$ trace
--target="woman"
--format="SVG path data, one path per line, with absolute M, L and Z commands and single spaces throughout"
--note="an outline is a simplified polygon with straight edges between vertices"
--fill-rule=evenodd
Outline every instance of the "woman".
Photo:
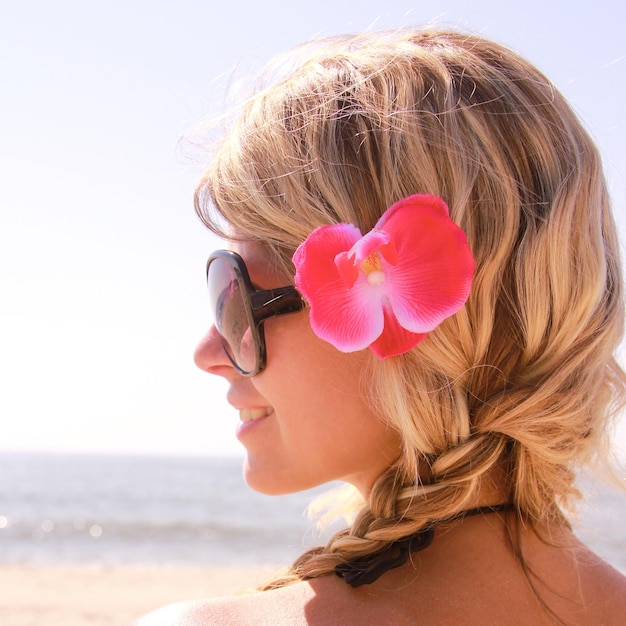
M 217 321 L 196 350 L 197 366 L 229 381 L 228 401 L 240 412 L 239 438 L 246 449 L 245 478 L 254 489 L 270 494 L 286 493 L 339 479 L 352 485 L 359 497 L 352 523 L 325 546 L 303 554 L 286 573 L 269 582 L 262 593 L 167 608 L 146 618 L 145 624 L 619 624 L 626 614 L 626 579 L 575 540 L 566 515 L 577 493 L 573 472 L 603 451 L 609 421 L 624 398 L 625 379 L 612 354 L 622 334 L 623 298 L 617 239 L 597 150 L 561 95 L 545 77 L 517 55 L 491 42 L 455 32 L 401 30 L 337 38 L 302 47 L 293 65 L 247 101 L 198 186 L 196 208 L 208 227 L 225 238 L 228 251 L 212 255 L 207 271 Z

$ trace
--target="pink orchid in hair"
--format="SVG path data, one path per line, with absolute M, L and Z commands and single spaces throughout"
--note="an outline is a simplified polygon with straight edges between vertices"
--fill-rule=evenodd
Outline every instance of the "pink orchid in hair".
M 310 322 L 313 330 L 318 336 L 345 353 L 369 348 L 380 358 L 402 354 L 415 346 L 444 320 L 458 311 L 468 298 L 475 264 L 464 233 L 450 218 L 447 204 L 440 198 L 432 195 L 416 194 L 402 199 L 388 208 L 371 231 L 364 235 L 352 224 L 325 225 L 315 229 L 296 251 L 292 259 L 296 267 L 295 284 L 310 307 Z

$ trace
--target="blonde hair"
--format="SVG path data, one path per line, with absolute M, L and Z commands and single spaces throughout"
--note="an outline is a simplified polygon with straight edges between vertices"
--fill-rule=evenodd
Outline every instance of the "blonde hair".
M 449 205 L 452 218 L 465 231 L 477 265 L 472 291 L 466 306 L 408 354 L 373 363 L 367 390 L 380 415 L 401 433 L 404 444 L 402 458 L 379 479 L 351 527 L 335 535 L 326 546 L 303 554 L 276 585 L 330 573 L 337 564 L 375 552 L 395 540 L 472 506 L 485 480 L 497 469 L 514 506 L 531 526 L 567 523 L 563 513 L 575 495 L 574 470 L 602 451 L 611 417 L 624 398 L 625 378 L 613 356 L 623 325 L 622 283 L 617 238 L 597 149 L 562 96 L 537 69 L 508 49 L 481 38 L 455 32 L 404 30 L 340 37 L 312 43 L 299 50 L 295 67 L 258 91 L 245 103 L 236 123 L 223 140 L 197 189 L 196 209 L 210 229 L 224 236 L 224 222 L 245 238 L 262 241 L 286 273 L 293 274 L 290 256 L 316 226 L 347 221 L 368 232 L 390 204 L 414 192 L 440 195 Z

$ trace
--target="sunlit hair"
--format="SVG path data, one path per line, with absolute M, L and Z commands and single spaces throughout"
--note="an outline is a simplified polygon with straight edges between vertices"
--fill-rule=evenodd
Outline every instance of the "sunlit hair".
M 262 241 L 286 273 L 294 274 L 290 259 L 296 247 L 318 225 L 347 221 L 368 232 L 390 204 L 415 192 L 439 195 L 449 204 L 452 217 L 465 232 L 478 266 L 468 304 L 407 354 L 381 361 L 372 358 L 372 373 L 364 388 L 380 415 L 401 433 L 405 445 L 401 459 L 378 480 L 351 527 L 337 534 L 326 546 L 303 554 L 277 585 L 330 573 L 337 563 L 370 553 L 437 520 L 474 506 L 483 485 L 497 475 L 524 522 L 534 527 L 568 523 L 564 514 L 576 493 L 573 472 L 603 450 L 609 425 L 624 395 L 624 377 L 613 356 L 623 325 L 622 283 L 617 239 L 597 148 L 558 91 L 538 70 L 509 50 L 480 38 L 455 32 L 401 30 L 327 39 L 306 46 L 290 57 L 299 59 L 292 69 L 256 90 L 218 149 L 197 190 L 197 212 L 216 233 Z

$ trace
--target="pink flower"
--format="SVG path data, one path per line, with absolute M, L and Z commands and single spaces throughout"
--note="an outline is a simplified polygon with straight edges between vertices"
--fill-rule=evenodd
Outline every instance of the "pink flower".
M 356 226 L 349 224 L 326 225 L 315 229 L 296 251 L 292 259 L 296 268 L 295 285 L 310 306 L 310 324 L 316 334 L 342 351 L 350 352 L 369 348 L 380 358 L 402 354 L 416 345 L 445 319 L 458 311 L 464 304 L 469 294 L 475 264 L 464 233 L 450 218 L 447 204 L 437 196 L 419 194 L 404 198 L 388 208 L 371 231 L 363 236 Z

